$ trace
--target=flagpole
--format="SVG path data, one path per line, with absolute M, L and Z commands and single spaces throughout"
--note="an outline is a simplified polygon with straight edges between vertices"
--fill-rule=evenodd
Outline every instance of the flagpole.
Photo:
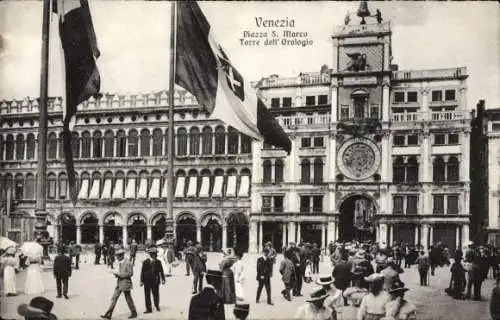
M 43 0 L 42 40 L 41 57 L 40 85 L 39 108 L 39 127 L 38 150 L 37 182 L 36 187 L 36 203 L 35 214 L 36 218 L 35 231 L 35 237 L 41 237 L 42 232 L 46 231 L 46 177 L 47 155 L 47 113 L 48 91 L 48 68 L 49 42 L 50 4 L 51 0 Z
M 176 1 L 172 1 L 171 4 L 170 52 L 169 83 L 169 92 L 168 99 L 169 103 L 168 114 L 168 146 L 167 155 L 168 159 L 167 176 L 167 188 L 168 192 L 167 197 L 167 212 L 165 236 L 168 242 L 173 242 L 174 238 L 173 202 L 174 194 L 174 177 L 173 173 L 174 169 L 174 102 L 175 67 L 176 45 Z

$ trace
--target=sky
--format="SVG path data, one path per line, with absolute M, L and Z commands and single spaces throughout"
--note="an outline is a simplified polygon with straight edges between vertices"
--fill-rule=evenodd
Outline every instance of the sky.
M 347 12 L 351 13 L 351 24 L 358 24 L 359 18 L 355 16 L 359 2 L 199 2 L 217 38 L 233 63 L 248 82 L 273 74 L 288 77 L 295 77 L 301 72 L 319 72 L 321 65 L 333 65 L 331 35 L 335 27 L 343 24 Z M 369 2 L 372 15 L 378 7 L 382 13 L 383 19 L 391 22 L 393 62 L 399 65 L 400 70 L 467 67 L 469 75 L 468 84 L 468 107 L 473 109 L 479 99 L 485 99 L 488 108 L 500 108 L 500 6 L 495 2 Z M 101 56 L 98 61 L 102 92 L 119 93 L 147 93 L 168 89 L 169 66 L 170 2 L 141 1 L 89 0 Z M 20 99 L 39 96 L 42 1 L 0 1 L 0 100 Z M 245 31 L 256 32 L 280 31 L 284 29 L 307 33 L 307 38 L 313 41 L 311 46 L 243 46 L 240 41 Z M 54 15 L 51 22 L 49 96 L 61 96 L 62 90 L 61 54 L 58 43 L 57 19 Z M 257 26 L 256 21 L 260 16 L 264 19 L 286 19 L 294 21 L 294 28 L 267 28 Z

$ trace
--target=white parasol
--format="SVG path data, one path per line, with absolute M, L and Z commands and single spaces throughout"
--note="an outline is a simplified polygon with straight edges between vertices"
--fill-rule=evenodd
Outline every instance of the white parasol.
M 14 247 L 18 244 L 17 243 L 5 237 L 0 237 L 0 249 L 4 250 L 10 247 Z
M 36 242 L 26 242 L 20 247 L 20 251 L 25 255 L 31 258 L 41 258 L 43 255 L 43 247 L 39 244 Z

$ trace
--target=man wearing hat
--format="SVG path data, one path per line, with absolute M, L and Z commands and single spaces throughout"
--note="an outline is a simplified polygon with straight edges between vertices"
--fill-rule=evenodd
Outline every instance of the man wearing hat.
M 237 320 L 246 320 L 248 316 L 249 312 L 249 304 L 245 303 L 241 303 L 237 302 L 234 308 L 233 313 Z
M 193 283 L 192 294 L 196 294 L 197 292 L 202 290 L 203 278 L 203 274 L 206 270 L 206 266 L 207 256 L 203 251 L 201 245 L 197 245 L 195 249 L 195 253 L 192 257 L 191 266 L 193 273 Z
M 116 250 L 115 253 L 118 263 L 118 270 L 112 273 L 117 279 L 117 284 L 113 295 L 111 299 L 111 304 L 109 308 L 105 314 L 100 317 L 106 319 L 111 319 L 113 311 L 116 305 L 118 299 L 122 292 L 123 292 L 128 306 L 131 312 L 130 318 L 136 318 L 137 314 L 135 306 L 131 294 L 132 285 L 133 267 L 132 263 L 128 260 L 124 258 L 125 250 L 120 248 L 121 249 Z
M 272 269 L 272 263 L 268 257 L 269 251 L 266 247 L 263 250 L 263 256 L 259 257 L 257 261 L 257 275 L 256 280 L 258 281 L 258 285 L 256 299 L 256 303 L 259 303 L 260 296 L 262 291 L 263 287 L 265 287 L 267 295 L 267 302 L 269 305 L 273 305 L 271 297 L 271 285 L 270 281 Z
M 295 319 L 309 320 L 333 320 L 333 311 L 330 307 L 325 307 L 324 302 L 327 297 L 328 297 L 328 293 L 321 287 L 317 287 L 310 295 L 309 299 L 305 300 L 308 302 L 304 305 L 299 307 L 296 314 Z
M 395 268 L 397 267 L 392 257 L 387 258 L 387 267 L 381 271 L 380 270 L 380 274 L 384 277 L 384 290 L 388 290 L 394 285 L 392 284 L 398 280 L 399 280 L 399 274 Z
M 331 275 L 320 275 L 316 281 L 317 284 L 322 286 L 329 296 L 325 299 L 324 303 L 325 307 L 329 307 L 333 313 L 337 314 L 337 309 L 342 307 L 344 304 L 342 296 L 342 292 L 333 286 L 332 285 L 334 281 Z
M 190 239 L 187 243 L 187 247 L 184 250 L 186 266 L 186 276 L 189 276 L 190 274 L 190 270 L 191 268 L 192 270 L 194 257 L 196 253 L 196 249 L 193 245 L 193 243 Z
M 49 300 L 44 297 L 39 296 L 32 299 L 29 304 L 22 304 L 18 306 L 18 314 L 22 316 L 26 319 L 49 320 L 57 320 L 57 317 L 51 313 L 54 303 L 50 300 Z
M 54 259 L 53 268 L 53 273 L 56 280 L 57 292 L 57 298 L 61 298 L 62 293 L 67 300 L 68 298 L 68 280 L 71 275 L 72 271 L 71 262 L 71 258 L 64 254 L 64 249 L 59 247 L 58 254 Z
M 188 317 L 189 320 L 225 320 L 224 301 L 222 297 L 217 294 L 222 284 L 222 271 L 216 270 L 207 270 L 205 276 L 207 284 L 202 290 L 191 298 Z
M 152 313 L 151 298 L 151 293 L 152 293 L 155 306 L 158 312 L 160 311 L 159 304 L 159 286 L 160 282 L 165 285 L 165 277 L 163 268 L 161 262 L 157 258 L 157 253 L 158 251 L 156 247 L 151 247 L 146 251 L 150 254 L 150 258 L 144 260 L 141 268 L 140 285 L 144 286 L 146 313 Z
M 416 320 L 416 307 L 411 303 L 404 299 L 404 293 L 410 289 L 405 287 L 404 283 L 400 281 L 394 283 L 392 288 L 390 288 L 389 293 L 391 300 L 385 304 L 385 316 L 382 320 L 390 320 L 394 319 L 403 320 Z

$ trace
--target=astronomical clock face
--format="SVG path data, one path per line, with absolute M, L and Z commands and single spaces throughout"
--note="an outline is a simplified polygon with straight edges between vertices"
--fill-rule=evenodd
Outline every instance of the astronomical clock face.
M 356 180 L 364 180 L 376 173 L 380 165 L 380 152 L 378 148 L 374 143 L 367 139 L 361 138 L 347 140 L 340 148 L 337 157 L 337 163 L 340 170 L 346 177 Z

